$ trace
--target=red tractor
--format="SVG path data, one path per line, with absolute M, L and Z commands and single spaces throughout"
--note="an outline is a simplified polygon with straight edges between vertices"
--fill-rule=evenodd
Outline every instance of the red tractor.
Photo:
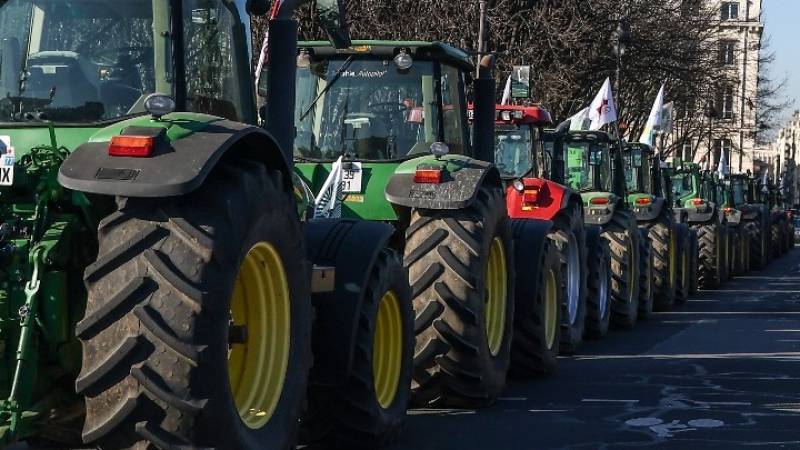
M 495 162 L 506 185 L 507 214 L 513 219 L 533 219 L 546 225 L 546 236 L 554 242 L 559 251 L 562 268 L 562 294 L 560 350 L 566 353 L 576 352 L 584 337 L 601 337 L 607 333 L 610 314 L 610 255 L 607 242 L 600 236 L 601 228 L 584 225 L 582 200 L 579 193 L 564 185 L 564 158 L 545 148 L 544 138 L 546 126 L 553 126 L 550 114 L 539 106 L 513 106 L 497 105 L 496 110 L 496 143 Z

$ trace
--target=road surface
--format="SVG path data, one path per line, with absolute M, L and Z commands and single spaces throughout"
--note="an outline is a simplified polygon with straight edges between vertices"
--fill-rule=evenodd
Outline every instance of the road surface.
M 771 263 L 766 270 L 732 280 L 719 290 L 703 292 L 672 312 L 660 313 L 628 332 L 613 332 L 605 340 L 588 342 L 576 356 L 560 358 L 558 374 L 546 379 L 512 381 L 496 406 L 483 410 L 411 410 L 401 441 L 391 450 L 522 450 L 558 448 L 591 449 L 649 447 L 671 449 L 800 448 L 800 249 Z

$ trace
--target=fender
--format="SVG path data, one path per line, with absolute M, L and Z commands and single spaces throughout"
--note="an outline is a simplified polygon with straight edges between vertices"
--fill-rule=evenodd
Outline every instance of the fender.
M 571 202 L 581 203 L 581 197 L 574 191 L 560 184 L 550 180 L 539 178 L 524 178 L 520 180 L 523 184 L 525 191 L 536 191 L 536 201 L 534 206 L 523 205 L 523 193 L 516 189 L 512 184 L 506 188 L 506 204 L 509 217 L 513 219 L 525 219 L 552 220 L 563 210 L 569 207 Z
M 702 210 L 698 208 L 685 208 L 688 223 L 693 224 L 703 224 L 710 223 L 713 219 L 719 215 L 719 211 L 714 203 L 708 202 Z
M 394 231 L 392 226 L 384 223 L 344 219 L 321 219 L 309 221 L 304 227 L 308 260 L 316 267 L 335 267 L 333 291 L 313 293 L 312 300 L 315 312 L 312 340 L 314 363 L 311 374 L 311 382 L 320 385 L 341 385 L 350 374 L 355 346 L 357 325 L 364 295 L 364 291 L 379 253 L 385 247 Z
M 173 113 L 157 121 L 145 116 L 118 123 L 99 132 L 69 156 L 59 170 L 58 182 L 66 188 L 89 193 L 131 197 L 168 197 L 188 194 L 202 185 L 208 175 L 224 155 L 233 149 L 283 172 L 286 189 L 290 188 L 292 179 L 286 162 L 274 138 L 266 131 L 258 127 L 205 115 L 189 113 Z M 143 135 L 157 135 L 157 144 L 151 157 L 111 157 L 108 151 L 109 141 L 116 135 Z
M 652 200 L 650 204 L 646 205 L 638 205 L 634 204 L 633 212 L 636 217 L 637 221 L 642 222 L 651 221 L 657 219 L 662 213 L 665 208 L 667 208 L 666 200 L 663 197 L 649 196 Z
M 601 195 L 610 197 L 612 200 L 609 204 L 601 205 L 594 205 L 590 203 L 584 203 L 584 223 L 588 225 L 596 225 L 603 226 L 609 223 L 612 219 L 615 213 L 619 210 L 624 210 L 624 201 L 620 198 L 618 198 L 613 194 L 604 193 Z M 585 199 L 587 197 L 581 196 Z
M 528 267 L 533 266 L 537 266 L 541 260 L 547 236 L 553 228 L 553 221 L 522 219 L 512 219 L 511 224 L 513 237 L 514 247 L 515 264 Z M 534 281 L 532 285 L 529 278 L 517 276 L 515 283 L 515 292 L 520 293 L 528 292 L 529 287 L 532 292 L 537 292 L 539 288 L 537 284 L 540 277 L 534 277 Z M 515 297 L 517 302 L 526 301 L 532 301 L 530 294 L 528 295 L 516 295 Z
M 479 189 L 485 182 L 501 188 L 499 172 L 493 164 L 459 155 L 447 155 L 440 159 L 430 156 L 415 159 L 405 162 L 398 167 L 394 175 L 390 178 L 385 190 L 385 199 L 395 205 L 410 208 L 445 210 L 463 209 L 470 206 L 474 201 Z M 442 180 L 439 184 L 415 182 L 415 173 L 419 165 L 427 167 L 434 167 L 442 169 Z
M 730 226 L 736 227 L 741 223 L 742 219 L 742 212 L 737 209 L 731 209 L 733 210 L 728 210 L 724 212 L 725 218 L 727 222 Z

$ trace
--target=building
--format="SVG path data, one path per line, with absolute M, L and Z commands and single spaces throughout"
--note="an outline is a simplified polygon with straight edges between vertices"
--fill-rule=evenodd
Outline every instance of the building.
M 756 138 L 758 130 L 757 117 L 758 101 L 757 97 L 760 54 L 763 29 L 761 0 L 706 0 L 718 13 L 717 31 L 719 52 L 717 56 L 727 75 L 715 87 L 713 111 L 710 125 L 711 139 L 705 137 L 683 145 L 696 148 L 695 161 L 700 162 L 711 155 L 711 162 L 716 166 L 723 152 L 733 173 L 745 172 L 754 169 L 755 152 L 757 151 Z
M 776 174 L 773 179 L 778 180 L 786 177 L 788 171 L 790 176 L 784 181 L 793 194 L 791 198 L 796 204 L 800 199 L 800 187 L 797 182 L 800 181 L 800 171 L 795 163 L 797 157 L 796 153 L 798 140 L 800 140 L 800 111 L 795 111 L 785 127 L 779 131 L 777 138 L 770 148 L 769 154 L 765 154 L 765 159 L 769 158 L 766 162 L 769 164 L 768 169 L 772 174 Z

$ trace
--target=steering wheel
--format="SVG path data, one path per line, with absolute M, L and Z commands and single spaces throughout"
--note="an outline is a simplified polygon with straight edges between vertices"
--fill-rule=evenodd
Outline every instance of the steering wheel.
M 398 114 L 404 113 L 412 109 L 404 103 L 386 102 L 382 102 L 368 105 L 368 109 L 373 113 L 379 115 L 390 116 Z
M 103 66 L 113 66 L 119 63 L 123 56 L 130 56 L 129 64 L 135 65 L 143 63 L 153 51 L 152 47 L 142 46 L 126 46 L 124 47 L 103 49 L 88 57 L 93 64 Z

